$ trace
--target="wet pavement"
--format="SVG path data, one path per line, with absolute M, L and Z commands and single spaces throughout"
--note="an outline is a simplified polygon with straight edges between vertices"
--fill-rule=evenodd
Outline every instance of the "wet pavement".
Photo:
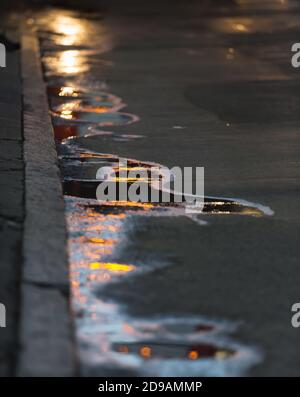
M 299 41 L 300 31 L 297 24 L 300 10 L 296 2 L 277 1 L 201 2 L 175 2 L 171 10 L 168 2 L 159 2 L 159 6 L 132 1 L 110 1 L 104 11 L 93 12 L 52 9 L 37 11 L 27 24 L 37 28 L 64 188 L 69 238 L 70 273 L 81 371 L 83 375 L 295 375 L 299 373 L 298 332 L 290 326 L 290 306 L 298 301 L 299 209 L 297 198 L 299 175 L 299 116 L 298 71 L 290 66 L 290 44 Z M 117 201 L 101 204 L 95 200 L 97 168 L 104 165 L 116 170 L 119 158 L 128 159 L 129 168 L 146 168 L 152 165 L 205 167 L 205 204 L 203 214 L 189 217 L 181 206 Z

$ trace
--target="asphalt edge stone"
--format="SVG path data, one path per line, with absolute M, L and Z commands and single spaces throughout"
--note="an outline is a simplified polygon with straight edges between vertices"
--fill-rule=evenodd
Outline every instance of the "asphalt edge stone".
M 73 376 L 76 369 L 74 347 L 74 340 L 70 304 L 67 246 L 67 239 L 62 188 L 60 180 L 57 155 L 45 87 L 40 60 L 39 44 L 35 32 L 24 23 L 21 34 L 21 64 L 23 88 L 23 121 L 24 143 L 25 181 L 25 213 L 21 299 L 20 341 L 21 347 L 17 371 L 17 376 Z

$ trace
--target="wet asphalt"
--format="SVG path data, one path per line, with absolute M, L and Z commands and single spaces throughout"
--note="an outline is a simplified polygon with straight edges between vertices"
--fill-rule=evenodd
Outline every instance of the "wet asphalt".
M 231 337 L 236 341 L 258 352 L 256 364 L 247 369 L 246 375 L 269 376 L 298 376 L 300 368 L 299 350 L 300 332 L 291 326 L 291 305 L 300 300 L 299 252 L 300 209 L 298 201 L 300 169 L 299 118 L 300 71 L 291 67 L 291 44 L 300 39 L 299 16 L 300 8 L 297 2 L 213 2 L 171 2 L 164 1 L 147 3 L 132 0 L 108 2 L 95 18 L 87 17 L 95 28 L 88 36 L 98 53 L 87 61 L 89 81 L 103 81 L 109 88 L 109 92 L 120 97 L 127 105 L 124 111 L 138 116 L 140 120 L 130 125 L 103 127 L 104 131 L 143 136 L 139 139 L 119 140 L 107 135 L 77 139 L 77 143 L 85 149 L 172 166 L 205 166 L 205 195 L 238 198 L 269 206 L 274 212 L 274 216 L 202 215 L 208 225 L 199 225 L 185 217 L 132 217 L 125 229 L 126 240 L 116 258 L 125 263 L 156 263 L 152 271 L 123 278 L 94 292 L 101 300 L 120 303 L 130 318 L 148 320 L 158 317 L 174 318 L 199 317 L 240 324 Z M 110 373 L 120 374 L 119 370 L 112 368 Z

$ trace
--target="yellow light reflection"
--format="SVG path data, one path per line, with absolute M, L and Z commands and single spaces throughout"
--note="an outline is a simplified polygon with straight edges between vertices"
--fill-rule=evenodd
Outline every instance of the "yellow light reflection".
M 112 156 L 108 154 L 104 154 L 98 155 L 100 154 L 86 153 L 80 153 L 80 157 L 85 158 L 108 158 Z
M 221 360 L 227 358 L 227 357 L 229 354 L 225 351 L 218 351 L 217 353 L 216 351 L 215 357 L 216 359 L 220 359 Z
M 210 209 L 209 214 L 219 214 L 226 215 L 239 214 L 259 217 L 264 215 L 264 214 L 259 208 L 243 205 L 237 202 L 232 202 L 220 201 L 216 201 L 211 204 L 211 208 Z
M 73 119 L 73 112 L 69 110 L 63 110 L 60 114 L 61 117 L 65 119 L 71 119 L 69 120 Z
M 240 23 L 237 23 L 233 25 L 233 28 L 237 31 L 242 32 L 246 32 L 248 30 L 246 26 L 244 24 Z
M 104 245 L 111 245 L 115 244 L 116 240 L 110 239 L 105 239 L 93 237 L 91 239 L 90 237 L 88 241 L 92 243 Z
M 120 167 L 116 166 L 118 167 L 113 167 L 116 172 L 123 171 L 147 171 L 147 168 L 145 167 Z
M 144 182 L 149 182 L 149 178 L 137 177 L 116 177 L 111 179 L 113 180 L 111 181 L 120 182 L 137 182 L 135 181 Z
M 234 59 L 235 52 L 234 48 L 228 48 L 226 55 L 226 57 L 229 61 L 230 60 Z
M 116 263 L 102 262 L 93 262 L 89 265 L 92 270 L 103 269 L 110 270 L 108 271 L 115 272 L 128 272 L 133 271 L 136 267 L 133 265 Z
M 154 205 L 150 203 L 145 203 L 129 201 L 112 201 L 111 204 L 115 206 L 135 207 L 139 207 L 145 209 L 150 209 L 154 207 Z
M 58 36 L 56 39 L 56 44 L 61 45 L 67 46 L 76 44 L 78 38 L 83 36 L 84 32 L 84 28 L 79 19 L 57 14 L 53 23 L 55 27 L 56 32 L 61 34 L 63 36 Z
M 78 109 L 78 102 L 76 101 L 71 102 L 65 103 L 59 106 L 58 110 L 62 113 L 66 111 L 73 111 Z
M 60 91 L 58 95 L 61 96 L 67 96 L 78 97 L 79 94 L 71 87 L 61 87 Z
M 228 18 L 224 17 L 226 18 L 220 18 L 216 20 L 212 20 L 211 22 L 212 26 L 213 29 L 219 32 L 225 32 L 229 33 L 234 32 L 243 34 L 252 31 L 257 30 L 259 27 L 259 23 L 255 20 L 253 18 L 237 17 Z
M 77 74 L 88 70 L 88 66 L 83 60 L 80 55 L 80 51 L 76 50 L 70 50 L 66 51 L 62 51 L 57 60 L 57 62 L 55 66 L 60 69 L 62 73 L 67 74 Z
M 82 111 L 86 112 L 103 113 L 112 112 L 118 109 L 118 108 L 123 105 L 118 105 L 114 106 L 109 104 L 99 105 L 100 106 L 95 106 L 88 101 L 77 100 L 73 100 L 73 101 L 68 102 L 55 107 L 54 110 L 56 112 L 63 113 L 63 111 L 67 110 L 75 112 Z

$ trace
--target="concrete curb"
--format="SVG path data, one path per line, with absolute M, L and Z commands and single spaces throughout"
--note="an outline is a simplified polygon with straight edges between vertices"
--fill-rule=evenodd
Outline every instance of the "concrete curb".
M 44 81 L 40 61 L 39 45 L 36 35 L 25 23 L 22 30 L 21 51 L 21 62 L 23 85 L 23 111 L 25 182 L 25 218 L 23 252 L 23 268 L 21 298 L 22 302 L 20 332 L 21 350 L 17 375 L 22 376 L 74 376 L 75 368 L 72 328 L 69 299 L 69 289 L 68 264 L 66 248 L 67 241 L 63 198 L 53 133 Z

